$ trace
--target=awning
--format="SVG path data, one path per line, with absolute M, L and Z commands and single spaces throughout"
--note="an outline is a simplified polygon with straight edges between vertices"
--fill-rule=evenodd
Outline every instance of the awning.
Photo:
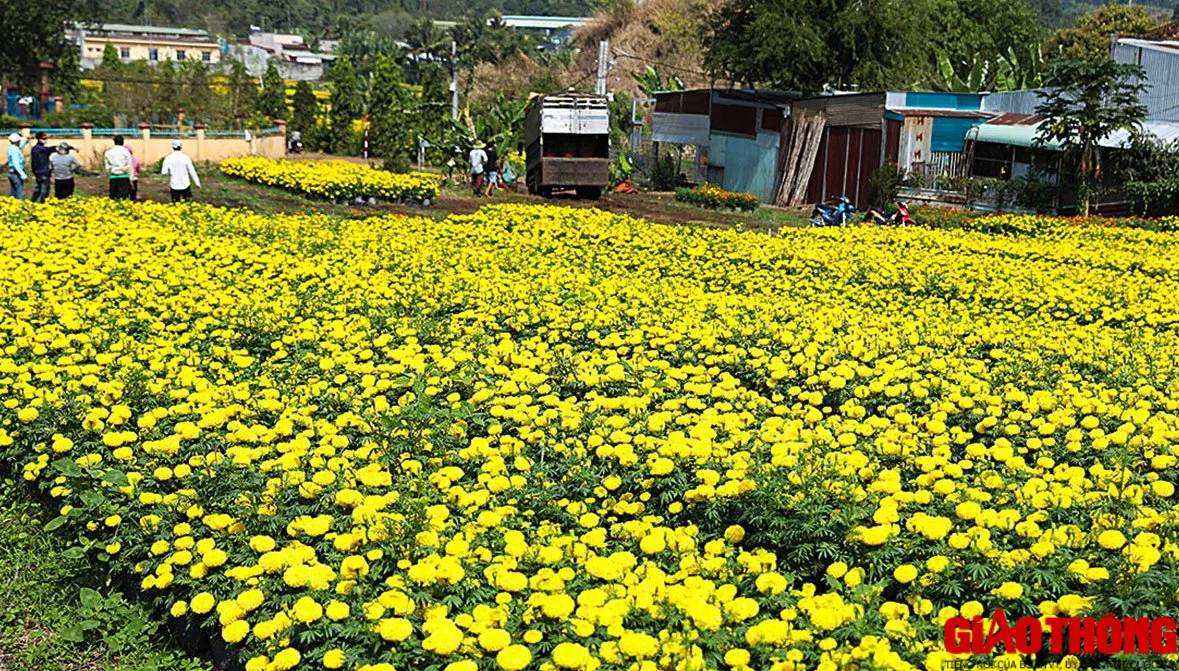
M 1039 123 L 1031 125 L 1005 125 L 983 124 L 973 128 L 966 134 L 966 139 L 972 139 L 979 142 L 1061 151 L 1063 148 L 1060 142 L 1052 141 L 1041 143 L 1037 142 L 1037 136 L 1039 129 Z

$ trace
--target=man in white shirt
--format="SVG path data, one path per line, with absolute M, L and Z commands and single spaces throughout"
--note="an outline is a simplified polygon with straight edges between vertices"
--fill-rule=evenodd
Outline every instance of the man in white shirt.
M 171 201 L 175 203 L 184 200 L 192 201 L 192 185 L 195 184 L 198 189 L 202 188 L 194 166 L 190 158 L 181 151 L 183 145 L 178 139 L 172 142 L 173 153 L 167 156 L 163 161 L 161 174 L 170 177 L 170 187 Z
M 488 154 L 475 142 L 469 156 L 473 188 L 475 195 L 481 195 L 481 189 L 484 180 L 485 166 L 488 160 Z
M 114 200 L 130 199 L 130 187 L 132 167 L 131 154 L 124 145 L 124 139 L 122 135 L 116 135 L 113 139 L 114 145 L 104 153 L 104 167 L 109 180 L 109 197 Z

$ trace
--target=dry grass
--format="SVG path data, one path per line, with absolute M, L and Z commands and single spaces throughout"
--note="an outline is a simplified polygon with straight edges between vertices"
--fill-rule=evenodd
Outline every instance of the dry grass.
M 610 89 L 639 94 L 638 86 L 629 73 L 645 70 L 648 65 L 659 65 L 662 74 L 679 76 L 690 87 L 705 86 L 709 83 L 703 71 L 702 39 L 707 27 L 706 20 L 709 13 L 724 4 L 724 0 L 645 0 L 627 12 L 598 13 L 593 21 L 578 30 L 574 37 L 580 49 L 572 73 L 578 76 L 596 71 L 599 40 L 609 40 L 612 52 L 616 55 L 616 63 L 611 73 Z

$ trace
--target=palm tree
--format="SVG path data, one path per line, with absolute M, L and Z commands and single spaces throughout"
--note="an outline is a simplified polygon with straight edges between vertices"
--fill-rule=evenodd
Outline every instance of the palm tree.
M 405 42 L 409 45 L 409 50 L 413 56 L 424 56 L 431 61 L 444 51 L 448 41 L 445 33 L 439 29 L 429 17 L 422 17 L 410 27 L 404 37 Z

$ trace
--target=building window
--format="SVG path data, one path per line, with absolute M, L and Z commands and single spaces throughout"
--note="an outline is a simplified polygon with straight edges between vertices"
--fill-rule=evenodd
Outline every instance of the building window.
M 149 61 L 154 62 L 158 62 L 159 58 L 158 49 L 156 48 L 149 48 Z
M 131 56 L 129 47 L 122 47 L 120 50 L 120 58 L 122 59 L 129 60 Z
M 186 54 L 185 50 L 177 49 L 175 59 L 179 61 L 181 60 L 185 60 Z
M 202 51 L 201 60 L 205 62 L 211 62 L 211 56 L 212 52 L 207 50 L 206 51 Z

